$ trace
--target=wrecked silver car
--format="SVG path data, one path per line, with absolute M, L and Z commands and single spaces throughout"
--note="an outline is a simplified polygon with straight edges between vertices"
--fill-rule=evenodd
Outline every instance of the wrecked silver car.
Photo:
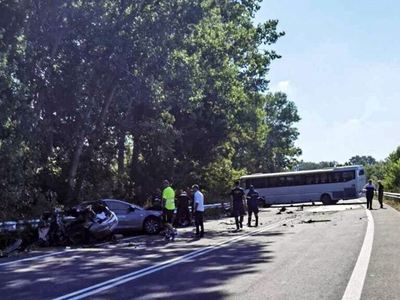
M 104 203 L 98 202 L 84 203 L 74 208 L 63 210 L 54 209 L 52 213 L 47 213 L 42 215 L 41 221 L 38 227 L 39 245 L 45 246 L 52 245 L 52 246 L 59 245 L 63 246 L 68 245 L 88 244 L 94 242 L 113 238 L 113 231 L 118 224 L 118 219 L 115 213 L 110 210 Z

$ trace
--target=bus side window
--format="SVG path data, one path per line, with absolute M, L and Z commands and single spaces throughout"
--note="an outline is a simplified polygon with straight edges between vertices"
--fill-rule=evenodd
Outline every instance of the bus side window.
M 322 173 L 320 174 L 320 178 L 321 182 L 319 183 L 327 183 L 329 182 L 328 178 L 328 174 L 326 173 Z
M 355 171 L 346 171 L 348 172 L 343 172 L 342 175 L 343 181 L 345 182 L 355 179 Z
M 274 177 L 270 177 L 268 178 L 269 180 L 269 187 L 276 187 L 278 186 L 277 181 L 278 178 Z
M 286 179 L 286 184 L 287 186 L 291 186 L 295 185 L 294 178 L 294 176 L 287 176 Z
M 301 175 L 298 175 L 294 176 L 294 185 L 297 186 L 302 185 L 303 183 L 303 176 Z
M 286 184 L 286 182 L 285 177 L 279 177 L 278 180 L 278 186 L 285 186 Z
M 253 179 L 253 184 L 255 189 L 260 188 L 264 188 L 268 185 L 266 185 L 266 181 L 265 178 L 257 178 Z
M 340 172 L 336 172 L 332 174 L 333 176 L 333 180 L 331 181 L 335 182 L 339 182 L 342 181 L 342 175 L 341 177 L 342 173 Z
M 315 176 L 313 175 L 306 175 L 305 180 L 305 184 L 309 185 L 310 184 L 315 184 Z

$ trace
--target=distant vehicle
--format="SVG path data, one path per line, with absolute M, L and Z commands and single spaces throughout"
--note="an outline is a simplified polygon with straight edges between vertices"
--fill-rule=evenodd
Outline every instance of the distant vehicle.
M 112 211 L 117 215 L 118 219 L 118 225 L 115 230 L 115 232 L 133 231 L 143 231 L 147 234 L 157 234 L 161 229 L 161 223 L 162 211 L 152 210 L 147 210 L 137 205 L 122 201 L 113 199 L 104 199 L 99 201 L 103 202 L 111 211 Z
M 262 205 L 266 206 L 274 204 L 285 204 L 321 201 L 324 205 L 335 204 L 340 200 L 354 199 L 359 198 L 366 181 L 363 166 L 346 166 L 326 169 L 322 169 L 306 171 L 302 171 L 275 173 L 246 175 L 241 177 L 241 182 L 247 193 L 251 184 L 259 192 L 262 203 Z

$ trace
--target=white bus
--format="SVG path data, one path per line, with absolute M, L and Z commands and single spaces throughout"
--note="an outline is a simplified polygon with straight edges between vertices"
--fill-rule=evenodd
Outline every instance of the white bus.
M 289 204 L 293 203 L 321 201 L 325 204 L 335 204 L 340 200 L 354 199 L 359 198 L 366 181 L 363 166 L 348 166 L 325 169 L 263 174 L 257 174 L 242 176 L 241 180 L 243 188 L 248 192 L 250 185 L 253 185 L 260 195 L 264 206 L 275 204 Z

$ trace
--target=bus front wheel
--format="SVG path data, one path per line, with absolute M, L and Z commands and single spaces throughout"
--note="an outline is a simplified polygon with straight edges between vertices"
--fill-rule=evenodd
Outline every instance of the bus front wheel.
M 323 204 L 324 205 L 334 204 L 334 202 L 332 200 L 331 196 L 328 194 L 323 194 L 321 197 L 321 201 Z

